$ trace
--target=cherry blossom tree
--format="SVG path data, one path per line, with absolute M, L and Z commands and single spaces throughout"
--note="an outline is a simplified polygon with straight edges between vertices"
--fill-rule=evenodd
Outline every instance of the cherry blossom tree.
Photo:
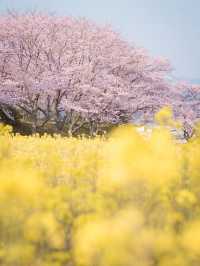
M 172 107 L 173 105 L 174 114 L 174 118 L 182 122 L 185 138 L 189 138 L 194 134 L 195 124 L 199 123 L 200 115 L 200 86 L 198 85 L 193 85 L 186 83 L 181 82 L 183 83 L 178 83 L 174 85 L 174 91 L 176 91 L 176 95 L 175 93 L 172 101 L 171 102 Z
M 1 106 L 10 106 L 20 112 L 21 119 L 30 120 L 35 132 L 49 124 L 53 124 L 58 132 L 64 130 L 73 134 L 85 127 L 89 128 L 91 134 L 103 127 L 131 121 L 140 113 L 145 121 L 151 120 L 157 110 L 166 105 L 170 105 L 174 93 L 172 87 L 167 79 L 171 69 L 169 62 L 165 59 L 150 57 L 145 50 L 130 44 L 122 39 L 120 35 L 112 30 L 109 26 L 99 26 L 83 18 L 60 17 L 35 13 L 19 14 L 11 13 L 0 17 L 0 100 Z

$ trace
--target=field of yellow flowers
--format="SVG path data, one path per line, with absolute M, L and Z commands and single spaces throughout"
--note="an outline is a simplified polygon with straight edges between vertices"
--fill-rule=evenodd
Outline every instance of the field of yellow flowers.
M 0 265 L 5 266 L 200 266 L 200 137 L 196 136 L 187 143 L 181 145 L 175 141 L 166 128 L 159 127 L 153 130 L 152 135 L 147 137 L 139 135 L 133 126 L 121 127 L 108 137 L 80 138 L 53 136 L 30 136 L 12 135 L 9 127 L 1 126 L 0 131 Z

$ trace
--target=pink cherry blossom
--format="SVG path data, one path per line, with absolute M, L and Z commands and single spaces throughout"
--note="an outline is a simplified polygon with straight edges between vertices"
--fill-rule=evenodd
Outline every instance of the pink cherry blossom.
M 170 73 L 171 67 L 168 61 L 162 58 L 152 58 L 145 50 L 130 44 L 122 39 L 120 35 L 107 26 L 99 26 L 85 19 L 78 19 L 71 17 L 60 17 L 35 13 L 29 13 L 22 15 L 14 14 L 0 15 L 0 102 L 14 106 L 28 119 L 34 124 L 35 128 L 41 127 L 50 122 L 55 124 L 61 131 L 66 125 L 72 134 L 86 124 L 96 127 L 100 125 L 115 124 L 131 121 L 139 111 L 146 121 L 152 119 L 155 113 L 163 106 L 172 104 L 172 98 L 177 98 L 177 103 L 181 99 L 174 96 L 177 92 L 169 82 L 168 77 Z

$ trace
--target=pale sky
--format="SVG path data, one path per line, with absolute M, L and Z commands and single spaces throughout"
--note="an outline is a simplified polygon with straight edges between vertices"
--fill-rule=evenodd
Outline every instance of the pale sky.
M 54 12 L 57 14 L 62 14 L 77 16 L 83 16 L 99 23 L 107 23 L 112 24 L 114 29 L 121 32 L 125 38 L 139 46 L 146 48 L 153 55 L 163 56 L 168 58 L 174 68 L 174 75 L 180 78 L 191 79 L 197 78 L 200 79 L 200 0 L 0 0 L 0 11 L 2 12 L 8 9 L 15 9 L 20 11 L 32 9 L 43 11 Z

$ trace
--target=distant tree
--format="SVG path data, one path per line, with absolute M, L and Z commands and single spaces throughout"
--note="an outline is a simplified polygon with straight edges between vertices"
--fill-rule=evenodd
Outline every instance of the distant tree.
M 175 96 L 171 102 L 172 106 L 173 106 L 174 114 L 175 119 L 181 121 L 183 126 L 184 134 L 185 138 L 188 139 L 193 136 L 195 127 L 195 124 L 199 122 L 200 116 L 200 86 L 198 85 L 193 85 L 185 83 L 179 83 L 174 86 L 174 91 L 176 91 L 176 95 L 174 94 Z
M 131 121 L 134 115 L 141 112 L 146 120 L 151 119 L 156 111 L 165 105 L 169 105 L 173 96 L 173 91 L 167 80 L 171 68 L 167 60 L 151 57 L 143 50 L 122 40 L 120 35 L 107 26 L 98 26 L 83 18 L 77 19 L 70 17 L 60 17 L 35 13 L 19 14 L 11 13 L 0 17 L 0 102 L 17 110 L 25 121 L 30 121 L 35 132 L 50 124 L 58 131 L 64 130 L 74 135 L 86 126 L 91 134 L 108 125 L 113 125 Z

